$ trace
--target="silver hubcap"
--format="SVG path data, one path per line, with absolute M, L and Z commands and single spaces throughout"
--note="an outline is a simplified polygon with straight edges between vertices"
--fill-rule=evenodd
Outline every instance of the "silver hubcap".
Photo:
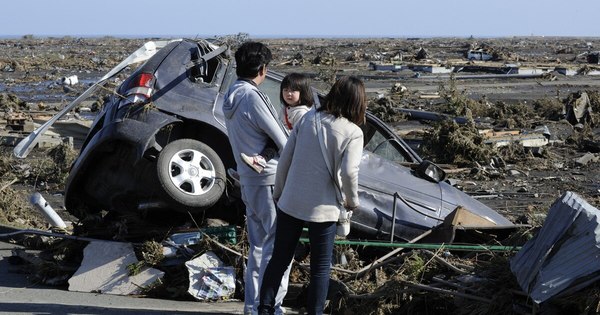
M 209 191 L 213 186 L 215 182 L 216 174 L 214 166 L 210 159 L 200 151 L 189 149 L 185 149 L 179 151 L 173 155 L 169 162 L 171 182 L 183 192 L 192 195 L 201 195 Z

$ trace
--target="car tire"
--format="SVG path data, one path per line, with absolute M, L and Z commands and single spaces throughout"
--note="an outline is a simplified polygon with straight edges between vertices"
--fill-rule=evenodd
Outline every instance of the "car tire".
M 226 178 L 224 165 L 217 153 L 207 145 L 199 141 L 191 139 L 179 139 L 166 145 L 157 159 L 157 176 L 162 189 L 175 205 L 177 210 L 194 212 L 205 209 L 215 204 L 221 198 L 226 186 Z

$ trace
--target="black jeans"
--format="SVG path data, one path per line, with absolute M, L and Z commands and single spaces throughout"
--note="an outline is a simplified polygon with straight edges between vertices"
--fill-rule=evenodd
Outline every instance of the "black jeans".
M 267 266 L 260 289 L 260 299 L 259 314 L 272 314 L 276 294 L 283 274 L 293 258 L 297 243 L 301 235 L 305 222 L 278 210 L 277 215 L 276 233 L 273 254 Z M 336 222 L 308 222 L 310 246 L 310 284 L 308 293 L 307 308 L 308 314 L 322 314 L 324 308 L 328 290 L 334 239 L 336 234 Z

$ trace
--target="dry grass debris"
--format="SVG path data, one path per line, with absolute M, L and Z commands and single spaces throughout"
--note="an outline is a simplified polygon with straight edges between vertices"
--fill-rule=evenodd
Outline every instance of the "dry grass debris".
M 47 150 L 42 158 L 34 160 L 31 164 L 31 175 L 27 180 L 35 186 L 46 186 L 50 185 L 62 187 L 64 186 L 69 173 L 70 168 L 78 153 L 70 146 L 64 143 L 59 144 L 59 145 Z
M 453 164 L 460 166 L 475 166 L 475 163 L 479 163 L 488 164 L 492 157 L 497 155 L 496 150 L 490 145 L 484 143 L 485 139 L 473 125 L 468 124 L 460 125 L 454 121 L 447 119 L 436 124 L 433 129 L 425 134 L 423 144 L 423 154 L 438 163 Z
M 12 187 L 6 187 L 0 191 L 0 225 L 13 226 L 17 228 L 30 228 L 43 229 L 48 227 L 40 213 L 35 210 L 28 201 L 30 197 L 26 191 L 13 189 Z M 7 182 L 3 181 L 0 184 L 4 187 Z

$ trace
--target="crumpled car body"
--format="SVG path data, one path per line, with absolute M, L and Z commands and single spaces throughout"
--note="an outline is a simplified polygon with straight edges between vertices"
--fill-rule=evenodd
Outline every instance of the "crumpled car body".
M 212 207 L 221 199 L 236 195 L 227 192 L 237 189 L 224 170 L 236 167 L 222 113 L 223 96 L 230 84 L 236 80 L 234 61 L 223 48 L 203 40 L 182 40 L 171 42 L 159 50 L 122 83 L 97 116 L 78 156 L 72 167 L 66 186 L 65 205 L 69 212 L 80 218 L 101 211 L 145 211 L 149 209 L 167 212 L 201 212 Z M 490 208 L 442 180 L 408 166 L 425 164 L 421 158 L 385 124 L 369 112 L 364 127 L 365 147 L 360 167 L 359 184 L 360 207 L 352 216 L 352 230 L 370 237 L 390 239 L 392 231 L 397 239 L 409 240 L 438 225 L 457 207 L 461 206 L 499 226 L 511 226 L 511 222 Z M 270 98 L 275 106 L 279 106 L 279 86 L 283 76 L 269 71 L 266 81 L 260 87 Z

